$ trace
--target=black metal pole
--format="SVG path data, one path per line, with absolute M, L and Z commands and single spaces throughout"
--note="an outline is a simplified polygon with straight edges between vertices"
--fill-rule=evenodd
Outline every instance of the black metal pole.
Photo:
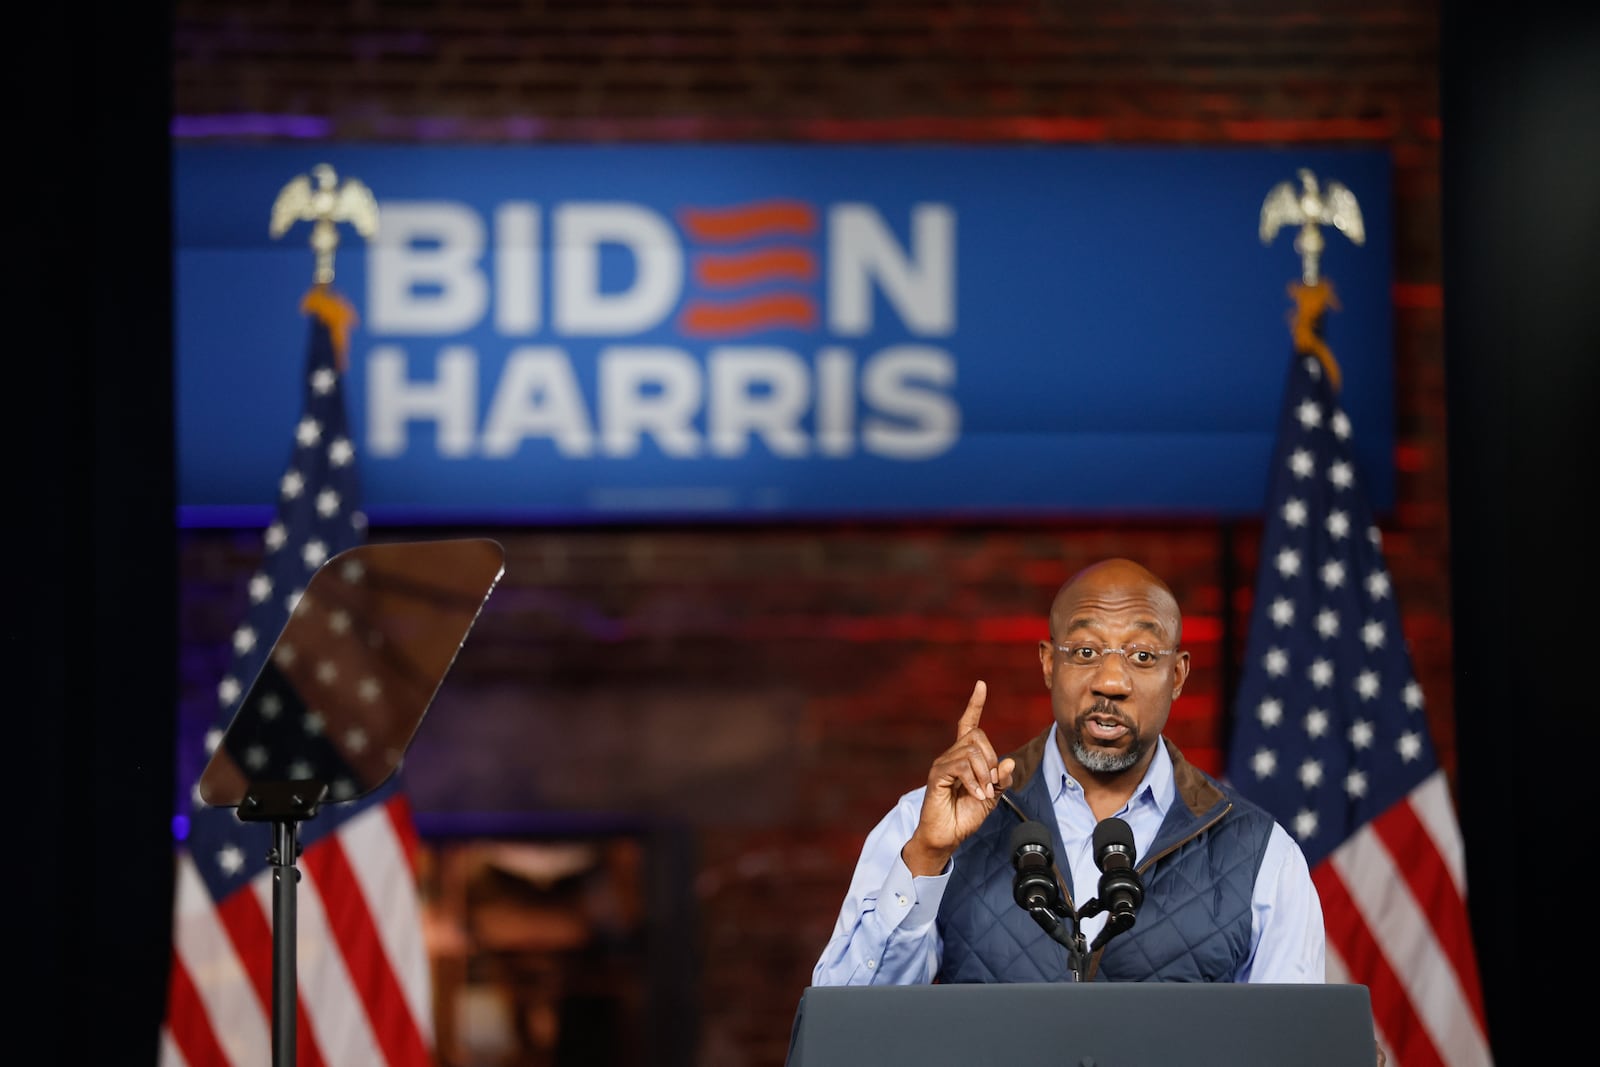
M 296 821 L 282 818 L 274 823 L 274 847 L 271 857 L 273 872 L 274 949 L 273 954 L 273 1019 L 272 1056 L 274 1067 L 294 1067 L 296 1060 L 297 998 L 296 915 L 298 871 L 295 865 L 297 857 Z
M 296 1063 L 297 1005 L 297 924 L 296 913 L 299 847 L 297 838 L 299 822 L 314 816 L 329 787 L 315 779 L 254 782 L 237 807 L 240 820 L 273 824 L 273 846 L 267 857 L 273 877 L 272 1067 L 293 1067 Z

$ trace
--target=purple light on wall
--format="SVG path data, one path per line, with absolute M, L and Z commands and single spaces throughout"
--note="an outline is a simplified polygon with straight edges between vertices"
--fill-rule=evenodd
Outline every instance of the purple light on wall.
M 303 115 L 245 114 L 226 115 L 175 115 L 170 124 L 170 136 L 176 139 L 228 138 L 233 137 L 282 137 L 311 140 L 326 139 L 330 136 L 332 125 L 330 120 L 322 117 Z

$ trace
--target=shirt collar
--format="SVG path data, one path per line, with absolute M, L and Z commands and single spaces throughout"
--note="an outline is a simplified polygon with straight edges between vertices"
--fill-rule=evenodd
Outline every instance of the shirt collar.
M 1175 797 L 1175 787 L 1172 761 L 1165 744 L 1158 735 L 1153 757 L 1142 780 L 1129 799 L 1128 809 L 1144 802 L 1153 805 L 1164 819 Z M 1051 786 L 1051 800 L 1054 805 L 1068 790 L 1082 795 L 1081 787 L 1068 775 L 1058 744 L 1059 724 L 1052 724 L 1043 757 L 1042 770 Z

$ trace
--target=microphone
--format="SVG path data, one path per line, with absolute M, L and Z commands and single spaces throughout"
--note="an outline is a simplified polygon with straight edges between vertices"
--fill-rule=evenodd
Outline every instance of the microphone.
M 1136 851 L 1132 830 L 1125 821 L 1117 817 L 1110 817 L 1098 823 L 1093 834 L 1093 848 L 1095 864 L 1103 872 L 1098 886 L 1099 902 L 1110 915 L 1108 926 L 1119 930 L 1133 925 L 1136 910 L 1142 903 L 1144 891 L 1142 881 L 1134 868 Z
M 1076 914 L 1065 907 L 1058 881 L 1054 873 L 1050 830 L 1047 825 L 1036 820 L 1026 820 L 1014 828 L 1010 838 L 1013 865 L 1016 870 L 1013 886 L 1014 899 L 1050 937 L 1066 949 L 1072 981 L 1082 981 L 1085 949 Z
M 1063 911 L 1058 885 L 1052 869 L 1053 857 L 1049 828 L 1037 820 L 1028 820 L 1015 827 L 1010 838 L 1013 865 L 1016 871 L 1014 879 L 1014 898 L 1019 905 L 1031 912 L 1046 909 L 1059 916 Z

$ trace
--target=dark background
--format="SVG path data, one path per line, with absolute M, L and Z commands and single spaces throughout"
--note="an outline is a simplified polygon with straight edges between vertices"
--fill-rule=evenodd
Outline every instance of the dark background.
M 701 83 L 651 79 L 649 63 L 593 68 L 611 95 L 584 93 L 584 66 L 555 60 L 520 88 L 557 138 L 779 138 L 1380 141 L 1396 150 L 1399 212 L 1397 399 L 1401 456 L 1421 457 L 1384 532 L 1442 757 L 1457 787 L 1492 1045 L 1501 1064 L 1519 1061 L 1517 988 L 1557 975 L 1527 950 L 1574 921 L 1582 961 L 1583 907 L 1560 891 L 1559 776 L 1571 776 L 1593 731 L 1587 695 L 1593 613 L 1585 521 L 1594 478 L 1588 425 L 1600 339 L 1595 309 L 1600 49 L 1595 16 L 1566 5 L 1295 5 L 1321 28 L 1283 50 L 1263 28 L 1283 4 L 1128 4 L 1120 61 L 1063 52 L 1033 66 L 1005 62 L 1028 38 L 990 34 L 985 59 L 939 92 L 940 77 L 840 7 L 825 67 L 814 83 L 764 84 L 775 44 L 715 38 Z M 6 526 L 17 587 L 6 622 L 15 761 L 27 764 L 14 857 L 25 892 L 10 921 L 26 933 L 20 980 L 62 1062 L 153 1063 L 169 939 L 173 711 L 206 668 L 179 669 L 189 648 L 217 642 L 186 603 L 211 595 L 215 615 L 252 565 L 251 536 L 180 533 L 173 523 L 168 123 L 174 111 L 336 113 L 334 137 L 415 139 L 417 129 L 341 99 L 389 100 L 393 116 L 427 112 L 408 92 L 436 91 L 439 110 L 488 124 L 505 105 L 490 56 L 475 64 L 435 52 L 439 77 L 403 79 L 362 67 L 346 85 L 317 67 L 360 68 L 325 46 L 222 47 L 225 5 L 182 4 L 175 10 L 104 3 L 27 11 L 11 64 L 13 257 L 23 299 L 14 303 L 9 458 L 20 476 Z M 754 606 L 796 595 L 782 578 L 821 541 L 846 558 L 804 589 L 802 609 L 829 619 L 829 603 L 868 597 L 950 623 L 948 658 L 971 639 L 964 617 L 1027 618 L 1072 565 L 1112 550 L 1142 554 L 1174 579 L 1188 610 L 1225 620 L 1224 590 L 1253 573 L 1251 531 L 1195 526 L 976 528 L 929 524 L 906 528 L 498 531 L 523 582 L 558 586 L 553 559 L 582 545 L 601 562 L 564 589 L 625 612 L 661 593 L 686 563 L 705 578 L 677 605 L 738 604 L 699 651 L 712 662 L 676 692 L 707 707 L 727 677 L 749 706 L 773 712 L 803 765 L 875 770 L 804 791 L 820 803 L 735 823 L 691 807 L 675 816 L 698 830 L 690 851 L 700 912 L 699 995 L 707 1062 L 769 1062 L 839 901 L 859 837 L 899 790 L 915 784 L 978 668 L 995 683 L 1017 673 L 1009 653 L 985 647 L 929 678 L 918 673 L 918 640 L 883 633 L 884 606 L 865 645 L 802 644 L 781 672 L 731 636 L 768 617 Z M 582 688 L 603 656 L 543 614 L 485 618 L 482 657 L 462 663 L 470 692 L 543 684 L 550 700 Z M 614 32 L 563 36 L 570 54 L 643 33 L 628 18 L 709 26 L 755 18 L 747 4 L 614 5 Z M 1186 79 L 1140 49 L 1198 35 L 1214 43 L 1224 75 Z M 1203 749 L 1220 734 L 1220 682 L 1181 742 Z M 497 35 L 502 47 L 539 50 L 575 12 L 543 9 L 546 34 Z M 819 666 L 844 664 L 836 682 L 800 701 L 787 683 Z M 324 15 L 289 4 L 265 8 L 308 37 Z M 647 99 L 702 105 L 699 124 L 651 114 Z M 440 5 L 365 9 L 439 28 Z M 1415 55 L 1381 48 L 1397 24 L 1424 35 Z M 535 649 L 526 675 L 503 670 L 518 642 Z M 971 15 L 974 5 L 927 3 L 926 17 Z M 1014 732 L 1039 721 L 1038 708 L 1001 718 Z M 1048 17 L 1050 3 L 991 8 Z M 517 19 L 516 10 L 485 4 L 478 16 Z M 1190 25 L 1156 32 L 1177 6 Z M 759 737 L 746 766 L 767 767 Z M 890 84 L 886 68 L 922 72 Z

